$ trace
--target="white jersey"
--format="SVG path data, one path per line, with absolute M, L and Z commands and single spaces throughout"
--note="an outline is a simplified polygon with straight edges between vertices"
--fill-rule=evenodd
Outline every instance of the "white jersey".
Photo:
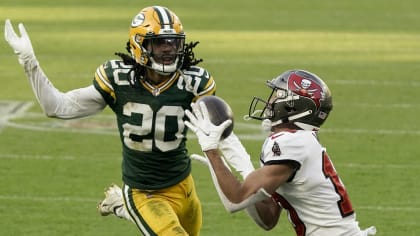
M 298 169 L 288 182 L 280 186 L 272 196 L 282 207 L 288 211 L 289 219 L 295 229 L 298 236 L 317 235 L 362 235 L 355 216 L 350 200 L 342 182 L 338 176 L 330 159 L 325 149 L 321 145 L 318 140 L 315 132 L 301 130 L 297 131 L 273 133 L 264 143 L 261 158 L 261 165 L 272 165 L 284 163 L 288 161 L 292 161 L 299 165 Z

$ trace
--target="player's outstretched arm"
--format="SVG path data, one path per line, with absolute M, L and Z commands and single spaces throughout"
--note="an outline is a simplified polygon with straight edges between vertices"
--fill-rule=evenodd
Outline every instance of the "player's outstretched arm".
M 99 92 L 92 86 L 87 87 L 70 91 L 66 93 L 63 93 L 56 89 L 42 70 L 36 57 L 28 34 L 23 24 L 21 22 L 18 26 L 20 37 L 14 30 L 11 22 L 8 18 L 5 22 L 5 29 L 4 33 L 5 39 L 18 57 L 18 61 L 23 67 L 36 97 L 44 112 L 47 116 L 67 119 L 81 117 L 91 115 L 103 110 L 106 104 Z
M 20 37 L 16 34 L 11 23 L 10 19 L 6 19 L 5 24 L 5 29 L 4 36 L 5 34 L 5 39 L 9 44 L 11 46 L 15 53 L 18 57 L 19 63 L 23 65 L 31 60 L 35 59 L 35 56 L 30 39 L 25 28 L 23 24 L 21 22 L 18 26 L 20 35 L 22 35 Z

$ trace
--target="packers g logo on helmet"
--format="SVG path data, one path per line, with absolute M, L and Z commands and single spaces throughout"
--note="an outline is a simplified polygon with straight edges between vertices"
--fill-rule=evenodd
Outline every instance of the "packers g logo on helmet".
M 137 27 L 141 25 L 144 21 L 145 17 L 144 17 L 143 13 L 139 13 L 139 14 L 135 16 L 133 20 L 132 19 L 131 27 Z
M 161 74 L 169 74 L 174 72 L 180 68 L 183 62 L 185 37 L 182 24 L 177 16 L 167 8 L 159 6 L 152 6 L 143 9 L 133 18 L 129 32 L 129 39 L 130 51 L 133 58 L 141 65 L 151 69 Z M 166 52 L 158 52 L 158 48 L 163 45 L 169 45 L 171 50 Z

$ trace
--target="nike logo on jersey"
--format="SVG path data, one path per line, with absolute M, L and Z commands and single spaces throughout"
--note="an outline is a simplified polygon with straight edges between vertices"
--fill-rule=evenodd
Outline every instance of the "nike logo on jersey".
M 187 194 L 187 198 L 189 198 L 191 196 L 192 192 L 192 190 L 190 190 Z

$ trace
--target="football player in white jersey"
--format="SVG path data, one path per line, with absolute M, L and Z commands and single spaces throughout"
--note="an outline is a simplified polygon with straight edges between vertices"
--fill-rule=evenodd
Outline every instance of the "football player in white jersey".
M 208 164 L 217 190 L 223 204 L 228 211 L 233 212 L 244 209 L 260 227 L 269 230 L 277 225 L 282 209 L 287 211 L 288 217 L 298 236 L 362 236 L 376 233 L 376 227 L 371 227 L 365 230 L 360 229 L 356 220 L 356 215 L 345 187 L 337 173 L 326 150 L 320 143 L 317 136 L 318 131 L 327 118 L 333 106 L 331 94 L 326 84 L 315 74 L 302 70 L 288 70 L 267 83 L 272 92 L 266 101 L 254 96 L 249 111 L 249 117 L 254 119 L 261 120 L 264 128 L 271 132 L 263 144 L 260 159 L 261 167 L 245 176 L 243 182 L 238 181 L 226 165 L 218 149 L 220 145 L 220 135 L 231 122 L 229 119 L 217 127 L 208 120 L 208 112 L 204 103 L 193 104 L 193 113 L 186 111 L 190 120 L 185 122 L 197 135 L 202 149 L 208 159 Z

